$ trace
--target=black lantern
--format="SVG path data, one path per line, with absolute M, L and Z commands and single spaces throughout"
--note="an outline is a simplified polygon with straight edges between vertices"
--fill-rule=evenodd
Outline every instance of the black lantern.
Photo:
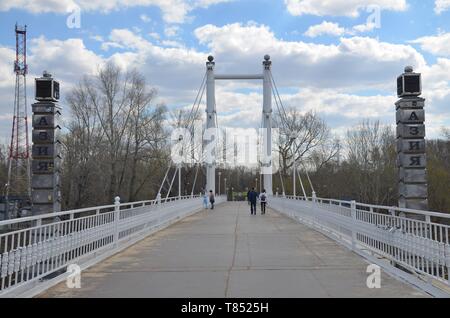
M 422 91 L 421 82 L 421 73 L 413 73 L 413 69 L 411 66 L 407 66 L 404 73 L 397 78 L 397 93 L 400 98 L 409 96 L 413 97 L 421 95 Z

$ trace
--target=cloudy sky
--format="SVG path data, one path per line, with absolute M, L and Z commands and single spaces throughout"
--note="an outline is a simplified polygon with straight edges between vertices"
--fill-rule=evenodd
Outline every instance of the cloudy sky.
M 204 74 L 206 58 L 210 54 L 215 56 L 217 73 L 260 73 L 264 54 L 270 54 L 273 62 L 273 74 L 285 104 L 306 111 L 313 109 L 323 117 L 337 134 L 341 134 L 364 118 L 379 119 L 385 124 L 394 125 L 395 79 L 407 64 L 423 74 L 423 97 L 427 99 L 426 108 L 427 137 L 439 137 L 441 127 L 450 127 L 450 0 L 191 0 L 0 0 L 0 132 L 0 141 L 4 143 L 9 137 L 13 105 L 14 75 L 12 70 L 15 43 L 14 26 L 16 22 L 28 25 L 29 97 L 34 94 L 33 79 L 46 69 L 62 82 L 62 97 L 85 74 L 93 74 L 104 62 L 113 61 L 124 68 L 138 68 L 145 74 L 149 83 L 159 91 L 159 99 L 171 107 L 190 107 Z M 218 82 L 216 89 L 219 126 L 259 127 L 262 98 L 260 82 Z

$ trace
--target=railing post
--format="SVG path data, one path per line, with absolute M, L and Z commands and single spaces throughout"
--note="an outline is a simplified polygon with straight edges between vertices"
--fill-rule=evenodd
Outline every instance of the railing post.
M 397 224 L 396 223 L 395 217 L 396 217 L 395 207 L 394 206 L 392 207 L 388 210 L 390 215 L 393 217 L 392 220 L 389 225 L 392 227 L 396 227 Z
M 392 255 L 393 258 L 390 262 L 392 266 L 396 267 L 398 266 L 396 261 L 397 257 L 397 254 L 395 248 L 394 249 L 395 243 L 395 230 L 398 226 L 396 218 L 396 208 L 397 207 L 393 206 L 389 209 L 389 213 L 392 217 L 392 222 L 389 222 L 392 237 L 392 241 L 390 241 L 390 247 L 393 252 Z M 370 209 L 372 213 L 373 212 L 373 208 L 371 207 Z
M 316 193 L 314 190 L 312 193 L 312 199 L 313 203 L 316 203 L 317 202 L 317 198 Z M 307 198 L 304 199 L 307 201 Z
M 356 234 L 356 220 L 357 222 L 356 213 L 356 202 L 357 201 L 353 200 L 351 202 L 351 212 L 352 222 L 351 226 L 352 236 L 352 249 L 355 250 L 356 248 L 356 239 L 357 241 Z
M 118 246 L 119 236 L 119 227 L 120 209 L 120 197 L 118 196 L 116 196 L 114 200 L 115 200 L 114 205 L 115 203 L 114 216 L 114 244 L 116 248 Z

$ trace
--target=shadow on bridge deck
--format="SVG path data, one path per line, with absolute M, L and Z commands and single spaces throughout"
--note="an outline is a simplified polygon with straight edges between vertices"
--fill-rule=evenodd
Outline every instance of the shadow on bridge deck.
M 278 214 L 271 210 L 265 215 L 250 216 L 249 207 L 246 202 L 234 203 L 221 204 L 214 211 L 208 210 L 187 218 L 123 251 L 82 273 L 81 280 L 82 289 L 68 289 L 64 282 L 43 293 L 39 297 L 226 297 L 418 297 L 426 295 L 410 286 L 396 280 L 383 273 L 381 280 L 381 289 L 370 289 L 366 287 L 366 268 L 368 264 L 360 257 L 319 233 Z

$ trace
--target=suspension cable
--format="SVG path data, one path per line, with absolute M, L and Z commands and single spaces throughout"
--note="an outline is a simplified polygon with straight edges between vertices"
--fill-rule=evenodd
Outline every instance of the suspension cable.
M 279 114 L 280 114 L 280 118 L 282 122 L 280 123 L 283 125 L 288 126 L 287 122 L 285 125 L 285 123 L 283 123 L 288 121 L 284 119 L 283 114 L 280 109 L 280 108 L 277 97 L 276 97 L 275 93 L 275 89 L 272 90 L 272 91 L 277 109 Z M 283 179 L 281 172 L 281 170 L 279 170 L 279 174 L 282 187 L 283 195 L 285 195 L 285 191 Z M 275 84 L 272 84 L 272 89 L 274 85 Z
M 315 192 L 314 188 L 312 183 L 308 172 L 306 168 L 307 167 L 303 167 L 305 168 L 305 173 L 306 171 L 307 178 L 309 181 L 310 187 L 311 185 L 312 192 Z M 302 164 L 303 166 L 303 163 Z
M 279 172 L 280 179 L 282 188 L 282 193 L 284 197 L 285 195 L 285 189 L 282 176 L 281 171 L 282 170 L 277 171 Z
M 189 128 L 191 120 L 191 117 L 193 118 L 192 120 L 195 119 L 195 116 L 192 116 L 194 112 L 194 109 L 197 104 L 198 99 L 199 101 L 199 96 L 203 96 L 204 88 L 204 87 L 206 84 L 206 77 L 207 75 L 205 71 L 205 73 L 201 83 L 199 90 L 198 89 L 197 94 L 194 102 L 191 108 L 188 118 L 186 128 Z
M 174 181 L 179 169 L 175 169 L 174 174 L 172 180 L 170 184 L 170 187 L 168 191 L 165 199 L 167 200 L 170 194 Z
M 271 80 L 271 85 L 273 89 L 273 93 L 277 107 L 278 111 L 280 112 L 282 123 L 282 125 L 284 120 L 284 124 L 290 131 L 294 130 L 291 128 L 287 119 L 287 114 L 285 110 L 285 108 L 283 104 L 276 84 L 272 74 L 270 70 L 269 73 Z M 308 178 L 309 183 L 313 192 L 315 192 L 310 178 L 306 168 L 302 162 L 301 161 L 302 166 L 303 166 Z M 293 142 L 296 149 L 298 149 L 298 145 L 295 138 Z M 281 114 L 279 105 L 278 104 L 278 100 L 279 102 L 283 113 Z M 294 160 L 295 158 L 295 152 L 294 154 Z
M 196 172 L 195 175 L 192 189 L 191 194 L 192 195 L 193 195 L 195 188 L 196 183 L 199 170 L 199 166 L 200 166 L 199 164 L 195 164 L 196 168 Z
M 305 190 L 300 174 L 300 172 L 296 169 L 297 174 L 299 179 L 302 190 L 305 200 L 307 199 L 307 196 Z
M 285 122 L 289 129 L 291 129 L 291 127 L 289 127 L 289 123 L 287 119 L 287 114 L 284 107 L 276 84 L 271 71 L 269 71 L 269 75 L 271 80 L 271 85 L 273 89 L 273 91 L 272 89 L 276 101 L 279 100 L 281 108 L 283 111 Z M 278 108 L 278 104 L 277 102 L 277 106 Z
M 198 91 L 194 102 L 190 110 L 185 127 L 187 129 L 191 132 L 191 125 L 193 128 L 193 123 L 195 119 L 199 109 L 204 93 L 206 85 L 206 73 L 205 71 L 200 87 Z M 158 193 L 159 194 L 161 193 L 163 186 L 165 182 L 169 183 L 167 178 L 172 165 L 170 164 L 168 167 L 163 180 L 160 186 Z M 168 197 L 172 188 L 175 177 L 179 169 L 176 169 L 168 190 L 166 198 Z M 183 141 L 182 150 L 184 154 L 185 142 Z M 191 140 L 188 141 L 191 142 Z M 195 181 L 194 184 L 195 187 Z
M 158 194 L 160 194 L 164 184 L 168 175 L 169 171 L 171 167 L 169 164 L 167 171 L 166 169 L 166 172 L 164 178 L 162 182 L 158 191 Z
M 192 125 L 190 132 L 190 136 L 191 138 L 190 143 L 192 143 L 192 137 L 194 133 L 195 127 L 193 124 L 194 124 L 195 119 L 197 116 L 201 103 L 203 99 L 204 93 L 206 86 L 206 82 L 205 79 L 201 88 L 201 93 L 197 103 L 195 112 L 193 117 L 192 118 L 191 123 L 188 124 L 191 125 Z M 202 158 L 198 158 L 198 162 L 200 162 Z M 195 149 L 193 149 L 193 150 L 195 154 Z M 195 157 L 194 155 L 194 159 L 195 161 Z M 187 128 L 189 128 L 188 126 Z

